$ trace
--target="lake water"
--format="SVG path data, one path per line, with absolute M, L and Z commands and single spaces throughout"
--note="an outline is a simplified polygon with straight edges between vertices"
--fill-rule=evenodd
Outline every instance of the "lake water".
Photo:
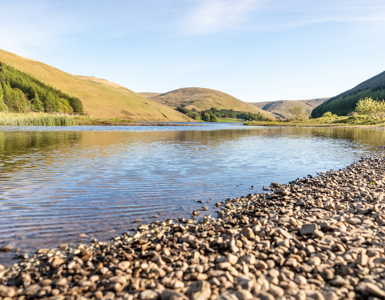
M 214 204 L 225 199 L 254 193 L 273 182 L 286 183 L 291 180 L 326 170 L 341 168 L 367 154 L 377 152 L 377 145 L 385 145 L 385 131 L 366 129 L 248 127 L 237 124 L 208 124 L 204 126 L 186 127 L 0 127 L 0 246 L 9 245 L 30 252 L 42 248 L 52 248 L 61 244 L 87 242 L 92 239 L 105 240 L 137 226 L 136 219 L 141 219 L 143 223 L 177 217 L 189 217 L 192 210 L 199 209 L 204 205 L 209 208 L 209 213 L 215 216 Z M 12 253 L 0 254 L 0 263 L 11 264 Z

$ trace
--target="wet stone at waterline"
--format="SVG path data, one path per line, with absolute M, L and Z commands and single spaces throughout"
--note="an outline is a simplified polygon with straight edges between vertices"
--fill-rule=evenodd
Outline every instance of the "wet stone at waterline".
M 315 177 L 299 179 L 286 184 L 272 186 L 272 192 L 251 194 L 243 197 L 229 199 L 218 209 L 218 219 L 208 217 L 201 220 L 189 219 L 158 221 L 140 225 L 134 234 L 125 234 L 107 242 L 99 242 L 89 246 L 80 244 L 77 248 L 41 249 L 31 257 L 10 268 L 0 266 L 0 296 L 4 299 L 44 299 L 143 299 L 198 299 L 202 300 L 287 299 L 293 300 L 308 299 L 376 299 L 385 297 L 385 244 L 385 216 L 383 212 L 385 205 L 385 159 L 383 155 L 373 155 L 338 171 L 324 172 Z

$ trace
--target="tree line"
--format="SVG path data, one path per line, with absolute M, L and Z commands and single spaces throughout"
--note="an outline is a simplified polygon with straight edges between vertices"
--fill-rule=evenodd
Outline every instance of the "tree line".
M 199 111 L 193 108 L 191 110 L 184 107 L 177 107 L 176 109 L 180 112 L 184 114 L 195 120 L 201 120 L 209 122 L 218 122 L 218 118 L 229 118 L 242 119 L 248 121 L 264 121 L 268 119 L 264 115 L 257 113 L 246 112 L 240 111 L 235 111 L 232 109 L 223 109 L 219 110 L 215 108 L 211 108 L 210 110 L 205 110 Z
M 319 106 L 313 109 L 312 113 L 312 117 L 317 118 L 322 116 L 325 112 L 330 111 L 333 113 L 341 116 L 346 115 L 355 110 L 356 106 L 360 99 L 363 99 L 367 97 L 374 99 L 382 100 L 385 99 L 385 71 L 365 81 L 353 88 L 330 99 L 323 103 Z
M 0 62 L 0 111 L 21 113 L 34 112 L 40 112 L 55 113 L 53 112 L 83 114 L 84 112 L 82 103 L 79 99 L 68 95 L 59 90 L 47 85 L 35 78 L 4 63 Z

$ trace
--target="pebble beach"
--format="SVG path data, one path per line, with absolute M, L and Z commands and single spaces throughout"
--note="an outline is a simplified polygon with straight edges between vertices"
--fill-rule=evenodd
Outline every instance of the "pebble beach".
M 76 247 L 62 245 L 54 249 L 41 249 L 31 256 L 25 256 L 11 267 L 0 266 L 0 300 L 19 299 L 101 299 L 110 300 L 114 299 L 215 300 L 288 299 L 292 300 L 381 299 L 385 297 L 385 216 L 383 211 L 385 191 L 385 157 L 382 153 L 363 158 L 341 170 L 323 172 L 315 176 L 294 180 L 287 184 L 272 183 L 265 192 L 251 194 L 217 203 L 217 216 L 205 215 L 205 206 L 199 211 L 193 211 L 190 219 L 166 220 L 139 225 L 136 232 L 123 234 L 107 242 L 94 241 L 89 245 L 80 244 Z

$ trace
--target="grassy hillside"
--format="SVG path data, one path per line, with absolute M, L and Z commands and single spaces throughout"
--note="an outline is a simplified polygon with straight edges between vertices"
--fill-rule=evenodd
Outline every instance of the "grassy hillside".
M 222 92 L 215 90 L 204 88 L 199 88 L 194 87 L 190 88 L 184 88 L 178 89 L 149 98 L 162 104 L 175 108 L 178 107 L 183 107 L 187 109 L 195 109 L 200 111 L 207 110 L 214 108 L 218 110 L 223 109 L 232 109 L 236 111 L 259 113 L 267 117 L 275 119 L 275 116 L 269 112 L 266 112 L 250 104 L 243 102 L 232 96 Z
M 334 114 L 341 115 L 346 115 L 351 112 L 355 110 L 356 105 L 359 100 L 368 97 L 375 99 L 381 100 L 385 100 L 385 71 L 361 83 L 355 87 L 332 98 L 324 103 L 313 110 L 312 115 L 314 117 L 318 117 L 322 116 L 325 112 L 329 111 Z
M 300 100 L 283 100 L 267 102 L 261 102 L 249 103 L 263 110 L 268 111 L 272 113 L 281 119 L 288 119 L 293 117 L 289 112 L 289 108 L 296 106 L 301 105 L 308 114 L 309 116 L 313 109 L 321 104 L 329 98 L 316 98 L 318 99 Z
M 4 63 L 0 62 L 0 111 L 7 112 L 21 113 L 36 112 L 40 112 L 53 113 L 57 112 L 62 113 L 72 113 L 83 114 L 83 106 L 81 102 L 78 98 L 71 97 L 63 92 L 45 84 L 35 78 Z
M 141 92 L 137 93 L 137 94 L 145 98 L 150 99 L 153 97 L 155 97 L 162 94 L 163 93 L 149 92 Z
M 75 76 L 40 62 L 18 56 L 9 52 L 0 50 L 0 61 L 9 65 L 36 78 L 44 83 L 62 91 L 70 96 L 79 98 L 83 104 L 85 113 L 96 117 L 113 118 L 111 117 L 128 118 L 137 121 L 186 121 L 186 116 L 168 107 L 145 98 L 122 86 L 100 79 L 89 77 Z

